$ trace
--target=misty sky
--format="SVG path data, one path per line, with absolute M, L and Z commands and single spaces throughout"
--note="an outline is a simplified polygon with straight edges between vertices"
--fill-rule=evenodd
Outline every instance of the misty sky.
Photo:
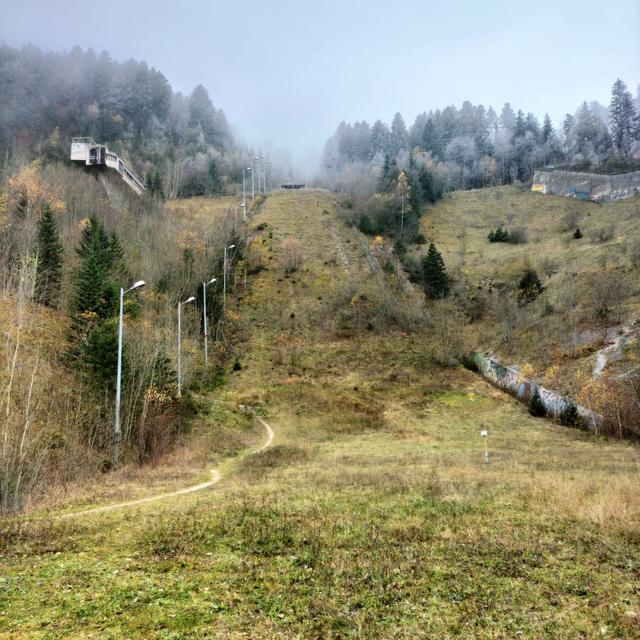
M 468 100 L 499 108 L 505 101 L 541 116 L 548 111 L 556 123 L 584 99 L 608 103 L 611 85 L 618 76 L 625 80 L 635 94 L 640 78 L 640 0 L 539 0 L 535 2 L 450 0 L 291 1 L 184 0 L 180 2 L 157 0 L 113 0 L 103 3 L 73 0 L 0 0 L 0 39 L 15 47 L 30 42 L 46 49 L 68 50 L 77 44 L 97 51 L 107 50 L 114 59 L 141 58 L 165 73 L 175 90 L 189 93 L 197 83 L 205 84 L 216 106 L 222 106 L 240 139 L 258 146 L 268 139 L 292 149 L 299 163 L 319 152 L 340 121 L 383 119 L 389 122 L 397 110 L 404 114 L 408 126 L 418 112 Z

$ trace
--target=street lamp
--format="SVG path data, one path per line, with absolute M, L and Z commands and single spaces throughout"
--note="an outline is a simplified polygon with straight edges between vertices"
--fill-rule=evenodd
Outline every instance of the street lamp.
M 119 310 L 118 341 L 117 372 L 115 412 L 114 431 L 114 439 L 113 462 L 114 468 L 118 464 L 121 439 L 121 423 L 120 418 L 121 396 L 122 363 L 123 343 L 123 327 L 124 305 L 124 295 L 129 292 L 142 287 L 145 285 L 145 281 L 139 280 L 126 290 L 120 287 Z
M 178 378 L 178 397 L 181 397 L 182 381 L 181 358 L 181 309 L 183 305 L 192 303 L 196 300 L 194 296 L 191 296 L 182 302 L 179 301 L 177 305 L 177 310 L 178 318 L 177 322 L 178 336 L 178 372 L 177 370 Z
M 255 182 L 254 178 L 255 172 L 253 169 L 251 174 L 252 184 L 252 201 L 255 200 Z M 257 157 L 253 159 L 252 168 L 255 167 L 255 163 L 258 159 Z
M 245 207 L 245 215 L 246 213 L 246 172 L 252 172 L 252 168 L 250 167 L 246 167 L 248 168 L 243 168 L 243 202 L 242 206 Z M 246 216 L 245 219 L 246 221 Z
M 207 285 L 213 284 L 217 278 L 213 277 L 207 282 L 202 282 L 203 290 L 203 317 L 204 339 L 204 347 L 205 363 L 205 367 L 208 367 L 208 329 L 207 306 L 207 296 L 206 289 Z
M 235 244 L 231 244 L 233 245 L 225 246 L 224 250 L 223 271 L 223 314 L 226 309 L 226 297 L 227 275 L 227 251 L 231 249 L 235 248 Z

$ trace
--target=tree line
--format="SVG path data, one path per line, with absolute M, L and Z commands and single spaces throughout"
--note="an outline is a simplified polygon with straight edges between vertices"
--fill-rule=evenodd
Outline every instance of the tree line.
M 551 165 L 594 171 L 621 171 L 638 168 L 640 159 L 640 94 L 634 99 L 624 82 L 619 79 L 613 84 L 609 109 L 596 102 L 584 102 L 574 114 L 567 114 L 560 129 L 556 129 L 547 113 L 541 123 L 533 113 L 515 109 L 507 102 L 498 114 L 493 108 L 465 101 L 460 108 L 452 106 L 419 114 L 411 126 L 407 127 L 401 114 L 397 112 L 389 126 L 378 119 L 372 126 L 366 120 L 350 124 L 342 122 L 326 144 L 323 160 L 324 173 L 329 180 L 340 183 L 346 165 L 369 165 L 380 171 L 388 157 L 403 168 L 413 159 L 428 168 L 440 182 L 445 190 L 471 188 L 529 180 L 536 168 Z

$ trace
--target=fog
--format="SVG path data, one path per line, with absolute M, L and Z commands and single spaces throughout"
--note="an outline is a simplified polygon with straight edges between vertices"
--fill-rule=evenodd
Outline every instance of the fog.
M 612 82 L 620 76 L 635 90 L 640 78 L 640 14 L 638 0 L 612 0 L 604 6 L 599 0 L 477 3 L 470 0 L 444 3 L 407 0 L 398 2 L 326 0 L 315 4 L 281 0 L 237 3 L 203 0 L 181 3 L 143 0 L 97 4 L 77 1 L 23 0 L 15 2 L 0 1 L 0 39 L 13 47 L 31 43 L 48 50 L 67 51 L 76 46 L 108 51 L 115 60 L 142 59 L 166 75 L 174 89 L 189 94 L 199 82 L 207 88 L 215 106 L 224 109 L 237 140 L 261 149 L 288 148 L 297 174 L 302 178 L 315 168 L 324 145 L 340 121 L 390 119 L 399 110 L 409 123 L 420 112 L 470 100 L 499 108 L 506 101 L 542 116 L 547 111 L 556 123 L 586 99 L 608 103 Z

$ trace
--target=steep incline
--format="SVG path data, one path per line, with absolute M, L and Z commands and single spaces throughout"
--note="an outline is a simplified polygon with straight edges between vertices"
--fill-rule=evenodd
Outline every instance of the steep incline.
M 263 270 L 248 279 L 248 290 L 238 287 L 228 315 L 243 334 L 236 346 L 240 371 L 229 372 L 229 385 L 211 396 L 212 412 L 248 403 L 273 426 L 277 436 L 272 446 L 225 469 L 225 480 L 215 489 L 139 507 L 135 518 L 120 510 L 17 531 L 8 529 L 2 540 L 0 632 L 12 637 L 241 638 L 476 638 L 480 639 L 608 637 L 636 639 L 640 609 L 638 590 L 640 515 L 638 448 L 627 443 L 607 442 L 530 417 L 522 407 L 466 371 L 441 369 L 429 358 L 433 338 L 428 332 L 398 328 L 352 230 L 339 221 L 330 193 L 305 191 L 272 194 L 250 225 L 265 253 Z M 300 239 L 304 261 L 300 269 L 287 277 L 282 266 L 282 246 L 289 236 Z M 385 271 L 387 288 L 399 309 L 407 304 L 400 285 Z M 490 465 L 485 464 L 480 428 L 489 430 Z

